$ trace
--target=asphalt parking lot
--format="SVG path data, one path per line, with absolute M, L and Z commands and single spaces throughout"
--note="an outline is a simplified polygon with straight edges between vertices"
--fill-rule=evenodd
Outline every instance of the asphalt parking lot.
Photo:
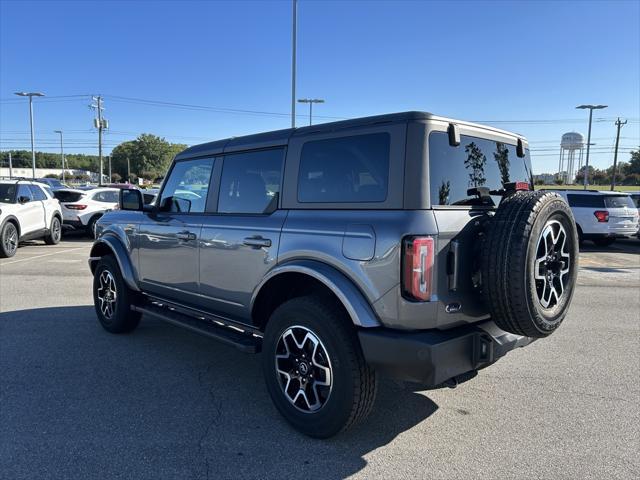
M 7 479 L 169 478 L 173 479 L 352 478 L 372 479 L 421 478 L 583 478 L 632 479 L 640 476 L 640 240 L 623 241 L 605 249 L 585 248 L 581 255 L 579 284 L 569 316 L 562 328 L 550 338 L 514 352 L 457 389 L 421 391 L 390 381 L 383 381 L 373 414 L 366 423 L 329 441 L 312 440 L 293 431 L 276 412 L 263 385 L 258 356 L 247 356 L 229 347 L 155 320 L 145 320 L 133 334 L 117 336 L 102 331 L 95 318 L 91 295 L 91 277 L 86 262 L 91 243 L 78 236 L 53 247 L 32 241 L 13 258 L 0 260 L 0 478 Z

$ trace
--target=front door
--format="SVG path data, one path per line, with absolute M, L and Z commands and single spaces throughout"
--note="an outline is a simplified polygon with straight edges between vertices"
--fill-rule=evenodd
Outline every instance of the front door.
M 17 211 L 17 216 L 19 219 L 21 227 L 21 236 L 23 236 L 45 228 L 44 208 L 42 201 L 35 200 L 28 184 L 19 184 L 17 193 L 19 204 Z
M 139 230 L 139 266 L 140 278 L 144 290 L 171 299 L 187 303 L 196 303 L 199 283 L 198 254 L 198 241 L 207 204 L 210 180 L 214 162 L 212 158 L 177 161 L 170 171 L 155 210 L 145 214 Z
M 287 212 L 277 209 L 279 197 L 284 156 L 283 147 L 225 155 L 222 159 L 222 169 L 216 215 L 207 216 L 204 220 L 200 241 L 200 292 L 208 309 L 236 319 L 248 321 L 251 295 L 266 273 L 276 264 L 281 231 Z

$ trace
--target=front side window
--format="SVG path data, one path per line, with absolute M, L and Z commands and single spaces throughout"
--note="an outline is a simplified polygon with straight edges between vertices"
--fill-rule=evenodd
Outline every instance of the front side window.
M 481 138 L 461 135 L 461 145 L 451 146 L 446 132 L 432 132 L 429 136 L 429 160 L 431 203 L 435 205 L 467 206 L 483 204 L 476 195 L 467 195 L 468 190 L 477 187 L 486 187 L 492 190 L 501 190 L 506 183 L 518 182 L 526 182 L 531 184 L 531 174 L 529 153 L 527 149 L 524 159 L 516 155 L 516 146 L 509 144 Z M 500 200 L 500 196 L 492 196 L 492 202 L 496 206 Z
M 33 197 L 30 189 L 28 185 L 22 184 L 21 183 L 18 187 L 18 199 L 19 201 L 22 197 L 26 197 L 28 199 L 25 201 L 29 202 L 33 200 Z
M 213 168 L 214 159 L 209 158 L 200 159 L 177 162 L 172 169 L 163 191 L 161 201 L 159 204 L 162 211 L 178 213 L 202 213 L 205 211 L 210 179 Z
M 390 147 L 390 135 L 386 133 L 377 133 L 306 142 L 302 148 L 298 184 L 298 201 L 309 203 L 343 203 L 382 202 L 386 201 L 389 175 Z
M 0 184 L 0 203 L 15 203 L 16 199 L 16 193 L 17 189 L 15 184 Z
M 222 213 L 255 214 L 262 214 L 276 208 L 280 190 L 284 150 L 283 148 L 265 150 L 225 155 L 223 164 L 218 205 L 218 211 Z
M 39 186 L 34 185 L 30 185 L 30 189 L 32 194 L 32 196 L 35 201 L 40 201 L 48 199 L 46 195 Z

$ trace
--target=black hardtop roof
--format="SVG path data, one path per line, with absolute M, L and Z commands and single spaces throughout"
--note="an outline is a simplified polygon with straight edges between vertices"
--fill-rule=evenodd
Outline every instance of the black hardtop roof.
M 227 138 L 190 147 L 177 155 L 176 159 L 198 156 L 209 155 L 256 148 L 265 148 L 276 146 L 285 145 L 291 137 L 311 133 L 320 133 L 376 124 L 405 122 L 411 120 L 422 120 L 434 118 L 431 113 L 416 111 L 403 112 L 364 117 L 295 128 L 291 128 L 243 136 Z
M 213 155 L 238 151 L 286 145 L 291 137 L 313 133 L 326 133 L 358 127 L 379 124 L 389 124 L 425 120 L 435 120 L 449 122 L 481 128 L 485 130 L 520 138 L 527 142 L 521 135 L 485 125 L 481 125 L 470 122 L 443 117 L 421 111 L 406 111 L 337 121 L 302 127 L 285 129 L 224 139 L 193 146 L 188 148 L 176 156 L 177 160 L 188 158 Z

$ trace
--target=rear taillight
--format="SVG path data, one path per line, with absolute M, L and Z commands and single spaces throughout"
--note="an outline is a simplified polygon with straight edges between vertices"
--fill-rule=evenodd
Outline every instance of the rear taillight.
M 404 296 L 413 300 L 426 301 L 430 300 L 432 289 L 432 274 L 434 259 L 434 247 L 435 243 L 433 237 L 410 237 L 403 240 L 403 283 L 402 287 Z
M 595 211 L 594 214 L 597 219 L 600 223 L 608 222 L 609 218 L 609 212 L 607 211 Z
M 515 182 L 515 190 L 518 191 L 526 191 L 530 190 L 530 185 L 528 182 L 518 181 L 519 182 Z
M 87 208 L 87 205 L 77 204 L 65 204 L 65 207 L 69 209 L 76 210 L 83 210 Z

